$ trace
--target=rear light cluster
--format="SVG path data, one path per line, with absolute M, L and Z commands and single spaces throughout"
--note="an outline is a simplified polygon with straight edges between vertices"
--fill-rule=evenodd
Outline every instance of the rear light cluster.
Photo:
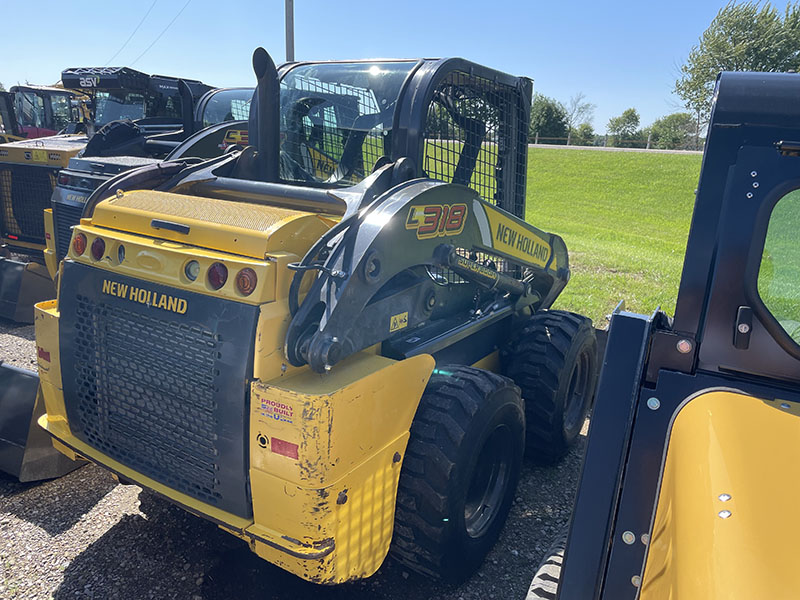
M 89 191 L 93 190 L 97 187 L 98 181 L 84 177 L 74 176 L 61 172 L 57 178 L 58 185 L 63 186 L 69 186 L 71 187 Z
M 256 271 L 249 267 L 245 267 L 238 271 L 235 278 L 235 287 L 241 295 L 248 296 L 255 291 L 258 281 Z M 207 271 L 207 283 L 215 291 L 221 289 L 226 283 L 228 279 L 228 268 L 221 262 L 214 262 Z M 104 240 L 100 237 L 96 237 L 92 242 L 90 250 L 93 259 L 99 262 L 105 255 L 106 245 Z M 78 232 L 73 238 L 72 243 L 73 251 L 76 256 L 82 256 L 86 251 L 88 242 L 85 234 Z M 201 268 L 198 260 L 190 260 L 184 266 L 184 275 L 191 282 L 197 281 Z M 125 247 L 120 244 L 117 249 L 118 262 L 122 263 L 125 258 Z
M 221 262 L 214 262 L 208 269 L 206 276 L 206 280 L 210 288 L 216 291 L 222 288 L 228 282 L 229 274 L 227 266 Z M 247 296 L 253 293 L 257 285 L 257 274 L 252 268 L 246 267 L 238 271 L 235 278 L 235 284 L 236 288 L 242 295 Z M 201 268 L 197 260 L 191 260 L 184 264 L 184 275 L 191 282 L 196 281 L 200 274 Z
M 96 261 L 100 261 L 105 256 L 106 246 L 105 240 L 101 237 L 97 237 L 91 242 L 90 251 L 92 258 Z M 82 256 L 86 251 L 88 242 L 85 234 L 79 232 L 73 237 L 72 244 L 73 253 L 77 256 Z M 117 248 L 117 255 L 118 263 L 122 263 L 125 258 L 125 248 L 121 243 Z

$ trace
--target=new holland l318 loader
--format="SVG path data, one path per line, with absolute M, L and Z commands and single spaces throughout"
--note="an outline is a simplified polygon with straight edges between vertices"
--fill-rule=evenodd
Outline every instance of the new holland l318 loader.
M 800 78 L 794 73 L 722 73 L 718 79 L 674 319 L 659 310 L 648 316 L 617 310 L 612 317 L 579 489 L 570 526 L 534 577 L 527 600 L 713 600 L 789 599 L 800 597 L 800 577 L 795 554 L 800 528 L 797 506 L 800 471 L 800 191 Z
M 568 254 L 563 239 L 525 223 L 526 155 L 531 82 L 460 59 L 288 63 L 277 70 L 265 50 L 259 48 L 252 58 L 258 81 L 249 130 L 253 145 L 204 162 L 171 161 L 119 175 L 107 195 L 92 195 L 61 266 L 59 299 L 37 305 L 36 337 L 44 414 L 38 421 L 67 455 L 79 455 L 165 497 L 248 542 L 257 555 L 307 580 L 332 584 L 372 575 L 389 552 L 412 569 L 448 580 L 464 579 L 477 568 L 501 531 L 514 496 L 524 450 L 540 460 L 557 460 L 576 439 L 593 394 L 597 361 L 595 335 L 588 318 L 548 309 L 569 280 Z

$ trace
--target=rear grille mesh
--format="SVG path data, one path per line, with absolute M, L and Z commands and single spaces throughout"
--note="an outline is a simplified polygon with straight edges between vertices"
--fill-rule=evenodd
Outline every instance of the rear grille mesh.
M 87 442 L 110 457 L 177 490 L 214 505 L 220 502 L 217 458 L 218 454 L 215 391 L 219 368 L 218 336 L 211 331 L 129 311 L 114 305 L 94 302 L 85 296 L 77 295 L 75 330 L 75 385 L 78 413 Z
M 43 210 L 50 208 L 50 201 L 56 182 L 57 169 L 26 165 L 3 165 L 0 169 L 0 203 L 2 207 L 2 233 L 4 237 L 32 243 L 45 244 Z
M 63 260 L 68 253 L 72 232 L 71 227 L 75 225 L 79 224 L 83 209 L 83 205 L 76 206 L 65 204 L 58 202 L 53 202 L 53 208 L 55 244 L 58 261 Z

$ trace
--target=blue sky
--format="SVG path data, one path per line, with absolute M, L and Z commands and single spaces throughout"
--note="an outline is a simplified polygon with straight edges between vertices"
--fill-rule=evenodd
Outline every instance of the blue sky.
M 582 0 L 555 2 L 509 0 L 446 2 L 403 0 L 398 2 L 295 0 L 295 52 L 298 59 L 338 59 L 376 57 L 459 56 L 517 75 L 532 77 L 537 91 L 565 102 L 579 91 L 597 106 L 593 125 L 598 132 L 604 132 L 608 119 L 633 106 L 640 111 L 643 125 L 681 108 L 679 100 L 672 92 L 679 66 L 726 0 L 675 0 L 667 2 L 609 0 L 605 2 Z M 285 53 L 283 0 L 249 1 L 191 0 L 169 29 L 143 56 L 139 57 L 187 3 L 182 0 L 141 0 L 137 2 L 82 0 L 77 3 L 42 1 L 23 10 L 21 1 L 10 3 L 10 22 L 26 24 L 3 29 L 4 60 L 0 64 L 0 80 L 7 87 L 17 82 L 54 83 L 65 67 L 102 66 L 121 49 L 111 66 L 131 66 L 147 72 L 196 78 L 217 86 L 253 85 L 250 57 L 255 46 L 262 45 L 281 63 Z M 122 47 L 152 5 L 152 9 L 126 46 Z M 34 15 L 39 19 L 35 26 L 29 21 Z

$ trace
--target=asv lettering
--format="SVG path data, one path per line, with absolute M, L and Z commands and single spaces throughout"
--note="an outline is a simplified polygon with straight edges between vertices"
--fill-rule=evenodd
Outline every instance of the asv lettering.
M 99 81 L 99 77 L 94 76 L 92 77 L 83 77 L 79 78 L 79 85 L 84 88 L 98 87 Z

